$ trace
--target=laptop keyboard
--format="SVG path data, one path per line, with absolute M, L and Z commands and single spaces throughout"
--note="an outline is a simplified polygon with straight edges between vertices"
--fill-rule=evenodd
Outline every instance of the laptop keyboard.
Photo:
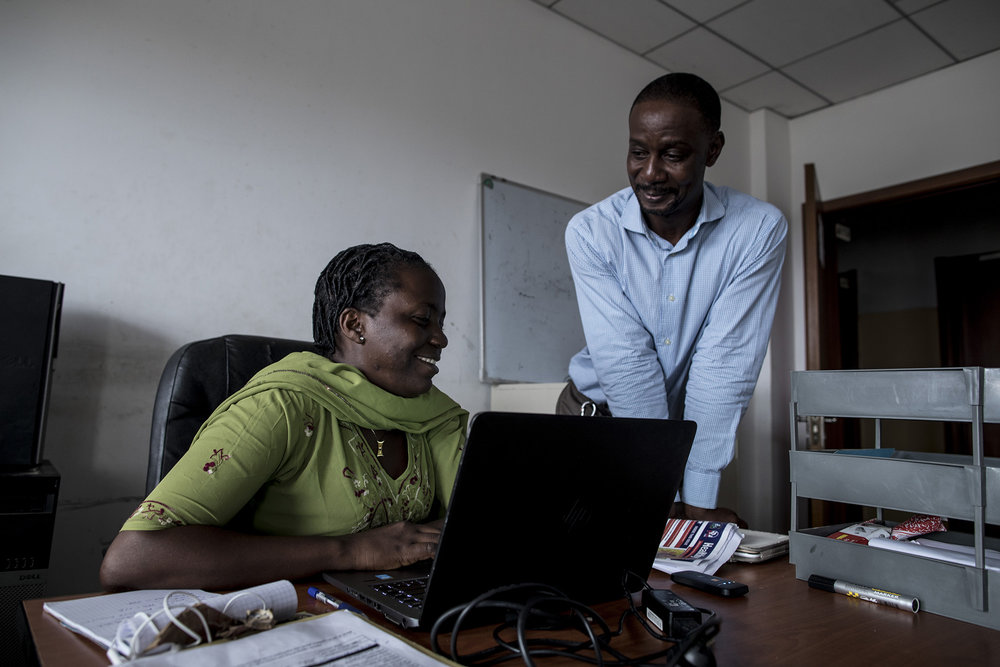
M 428 577 L 420 577 L 418 578 L 400 581 L 396 581 L 373 585 L 374 590 L 386 595 L 395 599 L 400 603 L 408 606 L 414 609 L 418 609 L 422 608 Z

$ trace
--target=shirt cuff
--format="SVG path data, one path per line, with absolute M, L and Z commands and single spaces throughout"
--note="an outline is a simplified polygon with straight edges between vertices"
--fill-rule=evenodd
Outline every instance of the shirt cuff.
M 717 500 L 721 477 L 721 472 L 715 471 L 698 471 L 687 469 L 684 475 L 682 487 L 680 492 L 682 503 L 706 509 L 716 509 Z

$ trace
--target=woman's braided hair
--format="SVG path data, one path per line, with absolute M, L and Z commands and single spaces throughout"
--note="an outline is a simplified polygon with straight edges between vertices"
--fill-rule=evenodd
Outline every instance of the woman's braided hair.
M 339 316 L 344 309 L 353 307 L 373 317 L 379 312 L 386 297 L 399 287 L 399 269 L 406 267 L 422 268 L 433 271 L 432 267 L 417 253 L 401 249 L 389 243 L 376 244 L 363 244 L 343 250 L 332 259 L 320 275 L 315 286 L 313 313 L 313 329 L 314 341 L 320 353 L 330 358 L 336 350 L 336 335 Z

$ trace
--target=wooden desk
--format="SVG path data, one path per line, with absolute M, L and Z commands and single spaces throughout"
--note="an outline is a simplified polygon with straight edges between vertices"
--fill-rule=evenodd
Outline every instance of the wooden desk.
M 712 647 L 719 665 L 840 665 L 877 664 L 883 667 L 894 665 L 984 665 L 1000 653 L 1000 632 L 924 612 L 915 614 L 809 588 L 805 582 L 796 579 L 786 558 L 766 563 L 749 565 L 726 564 L 717 574 L 746 583 L 751 590 L 746 597 L 734 599 L 721 598 L 671 583 L 668 576 L 654 571 L 649 580 L 655 588 L 672 588 L 694 606 L 716 610 L 721 620 L 721 629 Z M 95 644 L 64 628 L 42 610 L 43 599 L 25 601 L 23 605 L 42 667 L 84 667 L 108 665 L 103 653 Z M 612 647 L 638 657 L 665 647 L 647 635 L 633 619 L 626 625 L 625 634 L 613 640 Z M 463 632 L 462 651 L 467 652 L 490 645 L 492 627 Z M 323 614 L 330 609 L 308 597 L 305 584 L 299 584 L 299 610 Z M 613 628 L 626 602 L 616 601 L 594 607 Z M 421 645 L 429 646 L 429 633 L 400 630 L 388 623 L 386 627 Z M 542 664 L 580 664 L 547 659 Z M 369 616 L 377 621 L 382 618 L 373 612 Z M 328 585 L 318 584 L 324 590 L 333 591 Z

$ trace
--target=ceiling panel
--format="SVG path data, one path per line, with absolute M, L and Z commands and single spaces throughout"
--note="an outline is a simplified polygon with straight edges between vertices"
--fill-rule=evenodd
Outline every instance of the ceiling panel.
M 670 6 L 694 20 L 700 22 L 705 22 L 745 2 L 745 0 L 669 0 L 664 3 Z
M 708 23 L 710 28 L 774 66 L 779 67 L 899 18 L 899 13 L 885 2 L 869 0 L 758 0 L 746 4 Z
M 692 72 L 711 82 L 718 89 L 724 89 L 746 81 L 769 71 L 769 66 L 711 32 L 703 28 L 697 28 L 648 53 L 647 57 L 670 71 L 679 71 Z
M 998 32 L 1000 25 L 1000 0 L 948 0 L 916 13 L 912 17 L 914 22 L 942 45 L 948 52 L 961 59 L 977 56 L 997 48 Z
M 914 12 L 925 8 L 935 4 L 939 4 L 944 0 L 890 0 L 895 7 L 905 14 L 910 14 Z
M 942 49 L 906 20 L 900 20 L 886 26 L 799 61 L 784 69 L 790 77 L 835 103 L 844 101 L 928 73 L 951 63 L 951 59 Z M 883 57 L 891 52 L 892 58 Z
M 657 0 L 618 0 L 612 3 L 605 0 L 562 0 L 551 7 L 558 13 L 602 34 L 617 43 L 639 53 L 643 53 L 694 27 L 696 24 Z
M 744 109 L 758 109 L 767 108 L 787 117 L 795 117 L 828 106 L 829 102 L 789 79 L 781 73 L 773 71 L 760 77 L 725 91 L 722 96 L 728 101 Z
M 713 84 L 725 100 L 747 111 L 769 108 L 790 118 L 884 88 L 1000 48 L 1000 0 L 614 0 L 533 0 L 668 71 L 692 71 Z

